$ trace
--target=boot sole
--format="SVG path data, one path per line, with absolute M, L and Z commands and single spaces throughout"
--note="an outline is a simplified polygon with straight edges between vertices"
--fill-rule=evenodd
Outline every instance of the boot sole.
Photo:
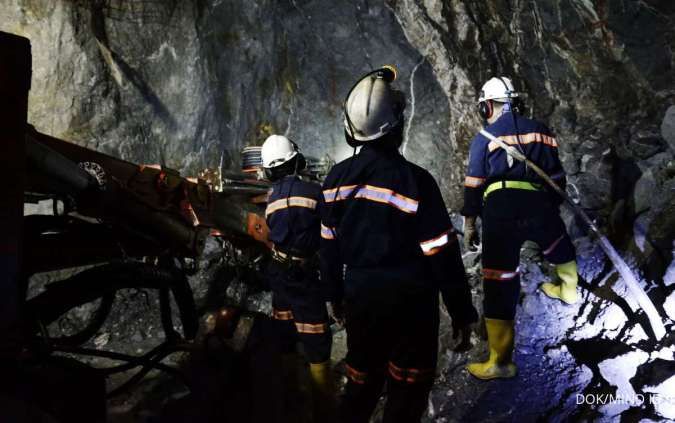
M 467 366 L 467 371 L 474 377 L 481 380 L 503 379 L 507 379 L 514 378 L 517 374 L 517 370 L 514 365 L 513 370 L 506 373 L 486 375 L 479 375 L 474 373 L 470 370 L 469 370 Z

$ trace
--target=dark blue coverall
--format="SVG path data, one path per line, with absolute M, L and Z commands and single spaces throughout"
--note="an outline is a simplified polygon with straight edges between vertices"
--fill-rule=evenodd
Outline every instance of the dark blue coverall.
M 321 187 L 317 184 L 304 181 L 297 177 L 290 175 L 275 182 L 268 200 L 266 217 L 270 232 L 269 238 L 274 245 L 273 259 L 268 270 L 270 283 L 273 294 L 273 318 L 281 323 L 281 337 L 285 346 L 282 352 L 288 353 L 293 352 L 295 341 L 298 337 L 303 344 L 310 363 L 321 363 L 329 360 L 332 340 L 325 301 L 325 291 L 320 284 L 316 254 L 319 248 L 320 238 L 320 220 L 318 209 L 321 199 Z
M 559 214 L 560 198 L 530 169 L 522 162 L 516 160 L 510 161 L 505 151 L 479 133 L 471 142 L 468 170 L 466 174 L 464 206 L 461 213 L 465 216 L 482 216 L 482 257 L 484 289 L 484 313 L 486 318 L 505 320 L 514 320 L 520 289 L 520 282 L 518 270 L 521 246 L 526 239 L 536 242 L 543 250 L 544 257 L 553 264 L 562 264 L 575 259 L 575 250 Z M 522 150 L 529 159 L 540 167 L 564 188 L 565 184 L 565 175 L 558 156 L 558 147 L 555 137 L 544 124 L 507 111 L 485 130 L 509 144 Z
M 459 324 L 474 322 L 476 318 L 455 232 L 436 182 L 427 171 L 407 161 L 395 149 L 365 145 L 359 154 L 336 165 L 325 180 L 323 191 L 325 206 L 321 209 L 322 227 L 321 267 L 323 280 L 332 290 L 329 296 L 334 302 L 344 297 L 348 349 L 346 364 L 348 381 L 341 411 L 341 420 L 351 422 L 367 422 L 379 397 L 386 377 L 388 386 L 388 397 L 383 421 L 418 421 L 426 408 L 428 393 L 433 382 L 437 360 L 439 315 L 439 290 L 453 320 Z

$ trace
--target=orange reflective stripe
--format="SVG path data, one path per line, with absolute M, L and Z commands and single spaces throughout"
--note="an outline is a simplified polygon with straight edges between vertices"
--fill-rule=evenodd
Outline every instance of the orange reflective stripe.
M 298 333 L 311 334 L 321 334 L 326 332 L 327 328 L 327 324 L 323 323 L 316 324 L 304 323 L 294 322 Z
M 355 369 L 348 364 L 345 364 L 346 373 L 348 378 L 354 383 L 359 384 L 365 384 L 367 376 L 367 372 L 361 372 Z
M 402 368 L 398 367 L 391 362 L 388 362 L 388 369 L 390 374 L 395 380 L 402 381 L 409 383 L 417 383 L 431 380 L 433 379 L 435 370 L 432 368 L 427 369 L 407 368 Z
M 321 237 L 328 240 L 332 240 L 335 239 L 335 228 L 326 226 L 322 223 L 321 226 Z
M 274 309 L 273 312 L 273 318 L 277 320 L 293 320 L 294 316 L 291 310 L 282 310 Z
M 486 178 L 476 177 L 470 176 L 466 176 L 464 185 L 467 187 L 476 188 L 482 186 L 485 182 Z
M 486 279 L 506 281 L 507 280 L 511 280 L 518 276 L 518 268 L 514 271 L 505 271 L 501 270 L 491 269 L 484 268 L 482 271 L 483 277 Z
M 338 188 L 329 189 L 327 190 L 323 190 L 324 199 L 327 203 L 335 201 L 344 200 L 348 198 L 351 193 L 358 185 L 350 185 L 348 186 L 340 186 L 338 194 Z
M 455 240 L 456 240 L 456 236 L 454 236 L 454 229 L 449 229 L 449 230 L 436 237 L 426 241 L 420 242 L 420 246 L 424 255 L 429 256 L 434 255 L 442 250 Z
M 348 199 L 354 192 L 354 198 L 364 199 L 392 206 L 406 213 L 415 214 L 417 211 L 419 203 L 418 201 L 395 192 L 389 189 L 370 185 L 365 185 L 359 186 L 355 185 L 340 187 L 338 194 L 337 189 L 323 190 L 323 192 L 326 203 Z
M 268 204 L 265 213 L 266 217 L 277 211 L 290 207 L 303 207 L 308 208 L 313 210 L 316 209 L 317 204 L 316 200 L 304 197 L 296 196 L 285 198 L 280 199 Z
M 553 251 L 564 238 L 565 236 L 565 234 L 563 234 L 556 240 L 544 251 L 543 252 L 544 255 L 548 255 L 553 252 Z
M 541 133 L 528 133 L 526 134 L 522 134 L 518 136 L 514 135 L 502 136 L 496 137 L 505 142 L 505 143 L 509 145 L 516 145 L 520 142 L 522 144 L 538 143 L 542 143 L 551 147 L 555 148 L 559 147 L 558 146 L 555 138 Z M 491 152 L 501 147 L 496 143 L 496 142 L 492 141 L 488 144 L 488 150 Z

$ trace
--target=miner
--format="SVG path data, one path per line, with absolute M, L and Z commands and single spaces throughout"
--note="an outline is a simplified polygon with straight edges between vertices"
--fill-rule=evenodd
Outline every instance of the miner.
M 319 282 L 317 253 L 320 241 L 320 219 L 318 209 L 321 199 L 321 185 L 303 180 L 297 174 L 306 167 L 306 162 L 297 145 L 285 136 L 271 135 L 263 144 L 261 153 L 266 177 L 274 183 L 265 213 L 270 232 L 269 239 L 273 243 L 272 260 L 268 272 L 271 288 L 273 292 L 273 317 L 278 324 L 280 340 L 285 363 L 293 363 L 296 339 L 300 340 L 310 364 L 315 421 L 330 421 L 335 415 L 335 395 L 330 368 L 330 359 L 332 336 L 328 323 L 328 317 L 325 299 L 326 295 Z
M 545 283 L 539 288 L 548 296 L 569 304 L 577 302 L 577 270 L 574 248 L 559 214 L 560 198 L 530 169 L 523 162 L 515 161 L 502 149 L 479 133 L 471 142 L 468 168 L 465 181 L 465 195 L 462 213 L 465 218 L 465 245 L 472 250 L 478 241 L 476 218 L 480 214 L 482 222 L 482 271 L 484 291 L 484 314 L 488 337 L 489 357 L 485 362 L 468 364 L 468 371 L 479 379 L 508 378 L 516 375 L 516 367 L 512 360 L 514 341 L 514 320 L 520 289 L 518 265 L 521 244 L 527 240 L 535 241 L 543 250 L 544 257 L 554 265 L 558 281 Z M 522 104 L 508 77 L 491 78 L 483 85 L 478 101 L 479 113 L 487 122 L 486 131 L 515 147 L 562 186 L 565 184 L 565 175 L 558 156 L 556 139 L 546 125 L 519 115 Z
M 355 152 L 352 157 L 336 165 L 327 176 L 323 187 L 321 267 L 323 281 L 334 287 L 333 298 L 343 298 L 348 349 L 346 360 L 347 383 L 340 411 L 341 420 L 347 422 L 368 422 L 386 381 L 388 388 L 383 422 L 418 422 L 426 408 L 437 361 L 439 318 L 439 289 L 452 321 L 455 336 L 467 337 L 469 324 L 477 319 L 459 250 L 458 241 L 437 184 L 427 171 L 407 161 L 397 150 L 402 143 L 405 100 L 402 93 L 391 88 L 396 76 L 394 68 L 385 67 L 366 74 L 352 87 L 344 103 L 345 139 Z

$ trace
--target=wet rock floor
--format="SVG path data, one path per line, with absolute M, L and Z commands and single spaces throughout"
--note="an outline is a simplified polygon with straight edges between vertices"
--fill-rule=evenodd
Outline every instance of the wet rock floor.
M 648 337 L 649 329 L 615 273 L 606 264 L 599 249 L 586 238 L 578 242 L 579 270 L 582 277 L 581 300 L 572 307 L 550 299 L 536 289 L 549 278 L 550 268 L 540 260 L 536 250 L 523 249 L 521 267 L 521 298 L 517 313 L 515 359 L 519 372 L 516 378 L 509 380 L 479 381 L 465 371 L 467 362 L 484 359 L 487 352 L 484 330 L 478 325 L 472 337 L 473 349 L 460 354 L 452 351 L 454 344 L 447 315 L 443 312 L 441 327 L 441 346 L 438 375 L 430 397 L 426 422 L 484 421 L 489 422 L 516 421 L 609 421 L 642 422 L 675 420 L 675 337 L 672 320 L 664 319 L 668 333 L 659 343 Z M 150 292 L 121 291 L 109 320 L 89 346 L 133 354 L 143 353 L 162 341 L 156 293 Z M 116 422 L 156 421 L 159 411 L 167 402 L 185 397 L 190 391 L 174 377 L 152 370 L 136 388 L 109 401 L 109 421 Z M 208 297 L 218 296 L 257 312 L 269 313 L 271 307 L 269 294 L 222 270 L 222 263 L 212 259 L 220 253 L 214 248 L 204 260 L 204 270 L 191 280 L 198 304 L 214 303 Z M 465 259 L 478 308 L 482 295 L 478 256 L 468 254 Z M 342 374 L 346 343 L 345 331 L 335 332 L 333 358 L 337 372 Z M 672 300 L 666 294 L 649 292 L 659 310 L 666 310 L 665 303 Z M 181 365 L 187 357 L 179 352 L 163 360 L 166 364 Z M 133 373 L 117 374 L 109 380 L 109 387 L 116 386 Z M 109 359 L 89 358 L 87 362 L 95 366 L 111 365 Z M 69 322 L 65 321 L 50 330 L 65 330 Z M 295 398 L 307 397 L 301 388 Z M 230 280 L 224 286 L 221 280 L 225 274 Z M 213 283 L 220 284 L 222 289 L 213 291 Z M 345 377 L 338 373 L 337 378 L 344 383 Z M 373 421 L 378 421 L 380 413 L 376 411 Z

